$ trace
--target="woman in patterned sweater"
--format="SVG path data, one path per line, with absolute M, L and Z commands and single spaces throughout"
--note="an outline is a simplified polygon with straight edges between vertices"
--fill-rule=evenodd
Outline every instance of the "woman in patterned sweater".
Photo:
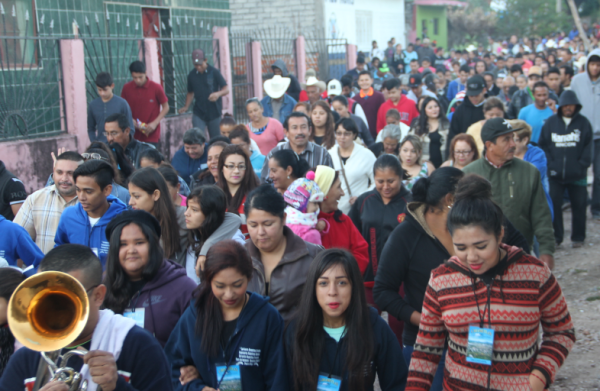
M 422 311 L 419 331 L 411 360 L 406 390 L 429 390 L 446 341 L 448 346 L 444 372 L 444 390 L 481 390 L 540 391 L 549 387 L 575 342 L 574 327 L 561 289 L 552 273 L 544 263 L 517 248 L 500 243 L 504 234 L 502 210 L 491 200 L 491 184 L 483 178 L 475 175 L 467 175 L 459 183 L 447 222 L 456 255 L 433 271 L 427 289 Z M 540 324 L 543 330 L 541 348 L 537 344 Z

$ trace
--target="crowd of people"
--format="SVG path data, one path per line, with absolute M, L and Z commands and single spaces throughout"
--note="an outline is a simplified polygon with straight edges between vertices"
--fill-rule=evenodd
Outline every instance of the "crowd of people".
M 381 390 L 541 390 L 550 388 L 575 341 L 574 327 L 560 286 L 552 273 L 555 249 L 564 241 L 563 208 L 567 201 L 572 211 L 571 246 L 582 247 L 586 236 L 588 167 L 594 168 L 591 216 L 600 220 L 600 128 L 599 105 L 600 48 L 586 52 L 577 34 L 520 40 L 516 37 L 448 53 L 425 37 L 404 49 L 392 39 L 387 49 L 358 54 L 356 67 L 339 79 L 320 81 L 311 69 L 302 84 L 279 59 L 272 64 L 273 77 L 264 82 L 265 97 L 246 100 L 247 123 L 238 123 L 229 115 L 222 115 L 222 97 L 230 90 L 219 70 L 209 65 L 202 49 L 194 50 L 183 114 L 193 107 L 192 128 L 183 132 L 182 145 L 170 160 L 160 152 L 160 120 L 170 111 L 162 86 L 147 79 L 143 62 L 130 64 L 131 80 L 116 97 L 111 75 L 104 72 L 95 77 L 99 97 L 90 103 L 88 113 L 90 144 L 84 152 L 57 150 L 47 186 L 28 195 L 22 182 L 0 162 L 1 215 L 0 256 L 4 266 L 0 270 L 0 390 L 67 391 L 70 386 L 37 370 L 42 358 L 30 342 L 16 339 L 11 330 L 13 295 L 23 281 L 39 272 L 64 272 L 80 283 L 89 300 L 89 313 L 83 331 L 63 346 L 62 353 L 84 348 L 64 364 L 80 373 L 90 390 L 373 390 L 377 379 Z

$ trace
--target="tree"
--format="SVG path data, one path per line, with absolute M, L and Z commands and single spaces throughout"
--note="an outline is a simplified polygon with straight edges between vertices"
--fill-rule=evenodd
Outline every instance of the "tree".
M 463 48 L 470 44 L 485 43 L 488 36 L 492 34 L 496 25 L 497 17 L 494 12 L 484 12 L 480 7 L 468 7 L 464 8 L 449 9 L 447 14 L 449 23 L 449 38 L 450 46 L 456 48 Z
M 530 36 L 544 36 L 550 33 L 560 30 L 568 29 L 572 22 L 571 17 L 566 13 L 556 14 L 556 0 L 506 0 L 506 10 L 498 13 L 498 18 L 496 31 L 497 35 L 505 36 L 516 35 L 519 37 Z

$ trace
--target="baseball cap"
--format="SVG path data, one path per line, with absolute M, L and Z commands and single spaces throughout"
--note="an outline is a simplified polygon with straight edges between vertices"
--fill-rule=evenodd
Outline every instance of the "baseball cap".
M 342 86 L 340 81 L 336 79 L 332 79 L 329 83 L 327 87 L 327 95 L 330 96 L 337 96 L 342 95 Z
M 416 74 L 414 75 L 410 75 L 409 82 L 409 87 L 419 87 L 422 83 L 422 78 L 420 74 Z
M 204 61 L 205 57 L 204 51 L 201 49 L 195 49 L 192 53 L 192 58 L 194 63 L 201 63 Z
M 483 126 L 481 132 L 481 138 L 484 143 L 487 141 L 493 141 L 498 137 L 506 134 L 521 130 L 521 128 L 515 129 L 512 127 L 508 120 L 498 117 L 487 120 Z
M 466 95 L 469 96 L 474 96 L 478 95 L 482 92 L 486 85 L 485 81 L 482 76 L 479 75 L 475 75 L 468 79 L 467 84 L 467 89 Z
M 528 77 L 535 75 L 541 77 L 542 75 L 542 69 L 538 66 L 532 66 L 529 68 Z
M 386 73 L 390 72 L 390 68 L 389 68 L 387 63 L 383 62 L 378 70 L 384 73 Z

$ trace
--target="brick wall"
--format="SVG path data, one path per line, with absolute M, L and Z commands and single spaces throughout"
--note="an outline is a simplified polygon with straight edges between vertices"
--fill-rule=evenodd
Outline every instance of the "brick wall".
M 288 0 L 230 0 L 229 5 L 232 12 L 231 27 L 232 31 L 239 30 L 248 30 L 273 26 L 274 25 L 282 25 L 295 31 L 299 31 L 316 27 L 323 28 L 324 24 L 323 8 L 323 0 L 297 0 L 292 2 Z

